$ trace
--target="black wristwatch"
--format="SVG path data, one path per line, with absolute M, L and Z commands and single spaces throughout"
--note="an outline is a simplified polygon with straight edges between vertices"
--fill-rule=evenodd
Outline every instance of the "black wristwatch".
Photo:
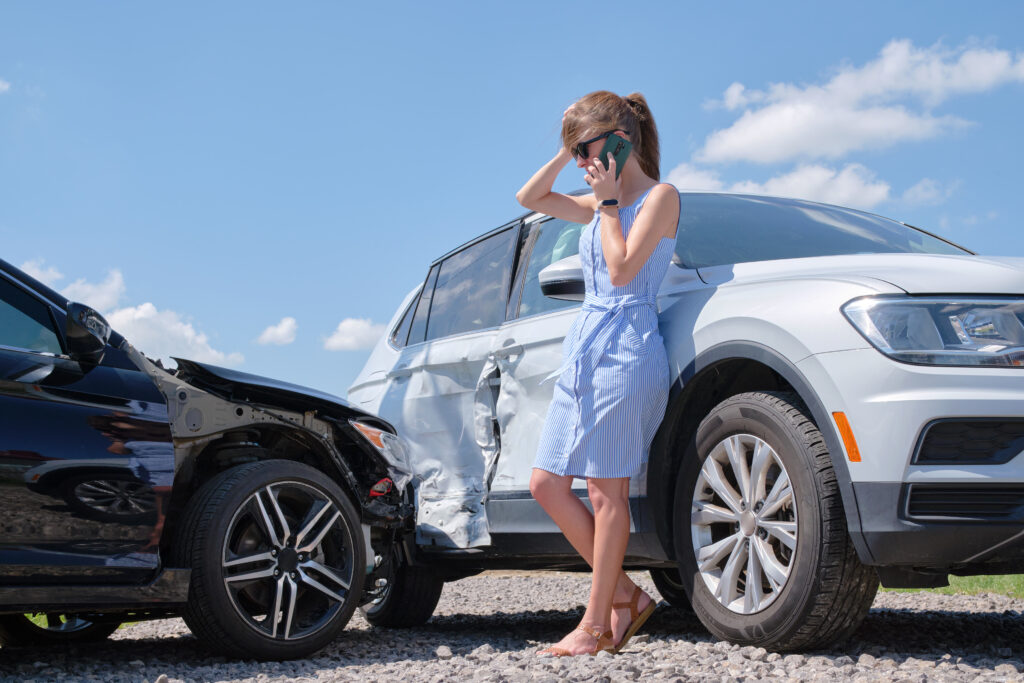
M 619 203 L 618 199 L 607 199 L 600 202 L 600 207 L 618 207 Z

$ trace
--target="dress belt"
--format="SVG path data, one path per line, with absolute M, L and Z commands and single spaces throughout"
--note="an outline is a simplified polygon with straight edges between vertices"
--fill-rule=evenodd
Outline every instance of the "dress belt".
M 616 297 L 599 297 L 589 293 L 585 295 L 582 307 L 583 311 L 600 313 L 599 319 L 586 336 L 582 338 L 576 348 L 565 360 L 561 367 L 543 379 L 541 384 L 558 377 L 585 356 L 592 360 L 594 368 L 615 334 L 626 320 L 624 313 L 625 309 L 641 306 L 648 306 L 656 310 L 656 295 L 627 295 Z

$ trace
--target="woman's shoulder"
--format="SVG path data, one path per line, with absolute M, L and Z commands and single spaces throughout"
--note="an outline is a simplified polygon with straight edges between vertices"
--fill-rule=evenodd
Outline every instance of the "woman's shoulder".
M 677 204 L 679 195 L 677 188 L 672 184 L 663 182 L 659 182 L 650 188 L 646 194 L 645 203 L 653 203 L 663 206 L 670 204 Z

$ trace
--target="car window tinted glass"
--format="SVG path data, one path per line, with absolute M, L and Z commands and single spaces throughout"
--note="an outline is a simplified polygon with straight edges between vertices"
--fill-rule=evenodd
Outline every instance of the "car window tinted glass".
M 681 214 L 677 233 L 676 254 L 686 267 L 704 267 L 745 262 L 845 254 L 911 252 L 942 254 L 966 254 L 964 250 L 925 233 L 888 219 L 857 211 L 796 200 L 742 196 L 681 193 Z
M 432 298 L 440 266 L 435 265 L 429 272 L 419 299 L 415 306 L 415 313 L 412 321 L 407 343 L 412 344 L 423 342 L 425 338 L 428 317 L 430 311 Z
M 392 344 L 397 347 L 401 347 L 406 345 L 413 316 L 419 298 L 417 295 L 411 302 L 403 314 L 399 323 L 395 328 L 391 335 L 390 340 Z
M 0 345 L 42 353 L 58 355 L 62 353 L 58 336 L 53 327 L 46 305 L 0 277 Z
M 552 219 L 532 227 L 539 232 L 530 255 L 524 280 L 518 314 L 521 317 L 567 308 L 579 306 L 579 302 L 556 299 L 544 295 L 541 290 L 539 276 L 541 270 L 551 264 L 578 253 L 579 239 L 583 224 L 569 222 L 559 219 Z
M 518 230 L 512 227 L 459 251 L 441 262 L 429 318 L 427 340 L 499 325 L 504 321 L 512 260 Z

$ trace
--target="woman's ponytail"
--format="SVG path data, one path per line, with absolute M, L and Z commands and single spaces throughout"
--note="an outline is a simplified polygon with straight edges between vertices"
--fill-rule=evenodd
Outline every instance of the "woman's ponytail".
M 660 150 L 657 130 L 654 120 L 644 96 L 639 93 L 632 93 L 624 98 L 632 111 L 637 122 L 637 130 L 632 137 L 634 138 L 634 147 L 639 165 L 646 175 L 655 180 L 660 180 Z

